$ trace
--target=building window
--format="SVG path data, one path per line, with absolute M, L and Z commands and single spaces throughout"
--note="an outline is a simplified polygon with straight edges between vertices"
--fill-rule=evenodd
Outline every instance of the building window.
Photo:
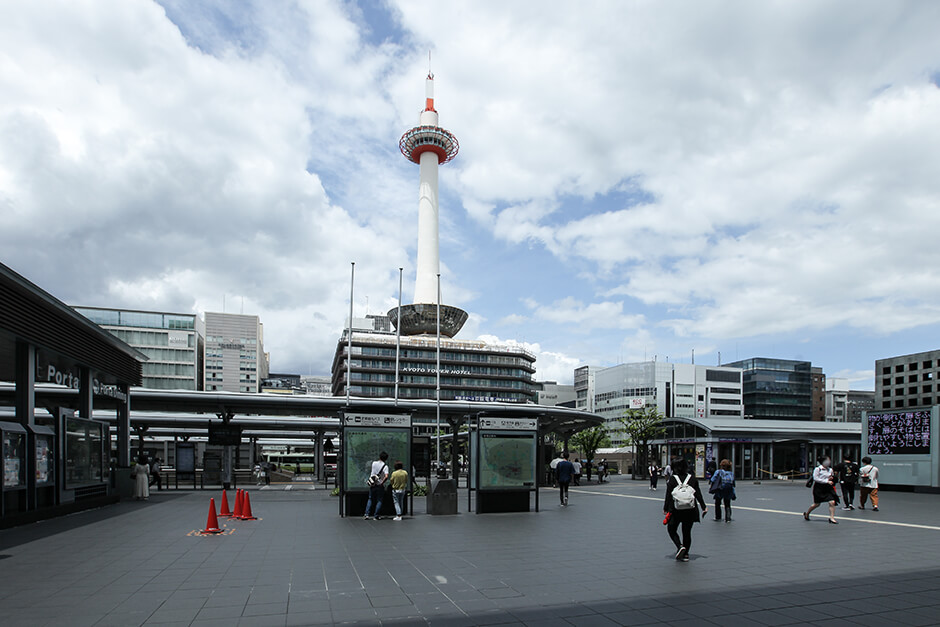
M 902 384 L 904 383 L 904 379 L 902 375 L 901 377 L 896 377 L 895 380 L 895 384 Z
M 909 375 L 908 381 L 911 383 L 913 383 L 917 381 L 918 380 L 918 376 L 915 374 L 913 375 Z
M 927 369 L 928 368 L 932 368 L 932 360 L 928 360 L 923 362 L 923 368 Z
M 913 395 L 917 394 L 918 390 L 917 386 L 913 386 L 908 388 L 908 393 L 909 395 Z
M 913 362 L 909 364 L 908 365 L 908 370 L 914 371 L 912 370 L 917 370 L 918 366 L 917 362 Z
M 909 399 L 908 400 L 908 406 L 917 406 L 917 399 L 913 398 Z
M 885 366 L 887 367 L 883 367 L 883 375 L 889 375 L 891 371 L 890 366 Z
M 928 406 L 932 405 L 932 398 L 930 397 L 926 397 L 922 399 L 922 405 L 924 406 Z
M 889 389 L 883 389 L 882 393 L 883 397 L 890 397 L 891 395 L 891 390 Z
M 903 372 L 904 368 L 903 364 L 900 364 L 895 366 L 895 371 L 896 373 L 900 372 Z
M 925 385 L 922 387 L 922 391 L 925 393 L 931 393 L 932 391 L 932 385 Z

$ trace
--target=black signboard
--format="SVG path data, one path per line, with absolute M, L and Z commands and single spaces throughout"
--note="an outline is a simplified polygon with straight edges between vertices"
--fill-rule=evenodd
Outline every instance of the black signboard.
M 208 427 L 208 444 L 213 445 L 240 445 L 241 441 L 241 428 L 237 425 L 209 422 Z
M 868 453 L 877 455 L 898 454 L 930 454 L 930 436 L 931 414 L 930 410 L 920 411 L 878 414 L 868 414 Z

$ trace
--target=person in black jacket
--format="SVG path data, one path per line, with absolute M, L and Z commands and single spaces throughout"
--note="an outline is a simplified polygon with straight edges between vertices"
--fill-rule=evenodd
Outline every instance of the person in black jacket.
M 677 547 L 676 561 L 688 561 L 692 540 L 691 536 L 692 524 L 701 521 L 699 506 L 702 514 L 707 513 L 707 506 L 705 502 L 697 480 L 689 470 L 688 463 L 684 458 L 678 458 L 673 460 L 671 464 L 673 475 L 669 477 L 666 486 L 663 512 L 668 517 L 667 530 L 670 538 Z M 673 494 L 674 490 L 684 483 L 694 490 L 694 502 L 692 507 L 687 509 L 677 509 Z M 682 528 L 682 537 L 680 542 L 678 531 L 680 524 Z

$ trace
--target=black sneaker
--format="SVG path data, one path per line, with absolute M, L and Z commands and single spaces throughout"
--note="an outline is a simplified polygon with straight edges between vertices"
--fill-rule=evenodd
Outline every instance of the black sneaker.
M 678 550 L 677 551 L 675 558 L 678 561 L 682 561 L 684 557 L 685 558 L 687 559 L 687 551 L 685 547 L 680 546 Z
M 690 559 L 688 554 L 686 552 L 680 559 L 679 561 L 684 562 L 688 562 Z
M 872 511 L 879 511 L 879 508 L 878 507 L 874 507 L 873 506 Z

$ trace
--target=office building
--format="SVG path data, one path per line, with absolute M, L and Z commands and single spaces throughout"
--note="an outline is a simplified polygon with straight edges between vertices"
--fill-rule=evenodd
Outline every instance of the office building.
M 875 365 L 875 402 L 878 409 L 926 408 L 938 403 L 938 376 L 940 376 L 940 349 L 918 353 L 876 360 Z
M 205 346 L 205 390 L 212 391 L 216 390 L 232 392 L 258 392 L 261 381 L 268 377 L 269 356 L 265 354 L 263 347 L 263 326 L 258 316 L 207 312 L 205 316 L 206 341 Z
M 745 418 L 788 420 L 811 420 L 813 415 L 812 374 L 812 366 L 810 362 L 767 358 L 753 358 L 729 363 L 724 365 L 743 369 L 743 390 L 744 414 Z
M 849 422 L 862 422 L 863 412 L 875 411 L 875 392 L 871 390 L 849 390 L 846 402 L 846 420 Z
M 440 359 L 441 399 L 522 403 L 536 401 L 534 355 L 518 346 L 488 344 L 483 342 L 442 338 Z M 350 396 L 376 398 L 395 398 L 396 333 L 384 330 L 384 316 L 369 316 L 363 319 L 354 319 L 352 331 L 352 358 L 349 365 L 351 379 Z M 436 399 L 437 367 L 437 338 L 429 335 L 401 336 L 398 398 Z M 332 366 L 332 392 L 335 397 L 346 395 L 348 331 L 344 332 L 338 343 Z
M 540 405 L 553 406 L 575 407 L 576 396 L 574 386 L 566 384 L 559 384 L 555 381 L 535 382 L 536 394 L 536 403 Z
M 739 368 L 648 361 L 596 369 L 593 373 L 593 411 L 604 417 L 614 448 L 629 443 L 621 431 L 621 420 L 630 409 L 654 407 L 666 418 L 743 418 L 742 373 Z M 584 371 L 580 368 L 574 371 L 579 374 L 584 378 Z
M 579 367 L 574 370 L 574 388 L 576 399 L 576 408 L 585 411 L 593 411 L 594 395 L 594 375 L 599 368 L 587 365 Z
M 330 376 L 316 376 L 309 375 L 305 376 L 301 376 L 301 383 L 305 388 L 307 396 L 318 396 L 325 397 L 332 396 L 332 380 Z
M 196 314 L 188 314 L 90 307 L 75 307 L 76 311 L 140 352 L 149 359 L 142 362 L 142 387 L 157 389 L 203 390 L 203 355 L 205 331 L 203 322 Z
M 269 373 L 268 376 L 261 381 L 261 392 L 270 393 L 292 395 L 306 395 L 306 389 L 301 380 L 301 376 L 296 374 Z

